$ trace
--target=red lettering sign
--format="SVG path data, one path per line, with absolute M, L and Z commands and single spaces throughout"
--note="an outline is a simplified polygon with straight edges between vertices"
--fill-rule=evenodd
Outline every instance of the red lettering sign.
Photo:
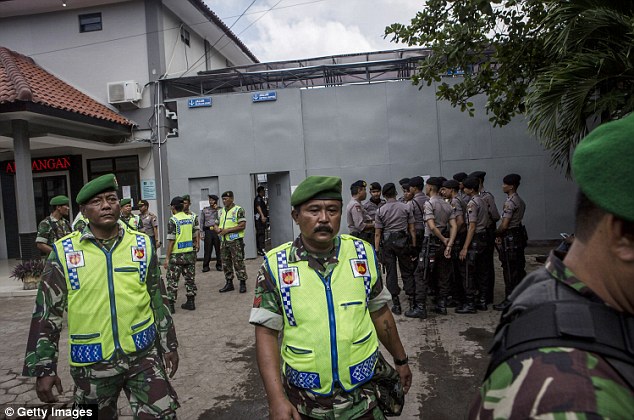
M 32 172 L 46 172 L 63 170 L 67 170 L 71 168 L 70 157 L 64 156 L 65 157 L 44 158 L 32 159 Z M 5 173 L 11 174 L 15 174 L 16 170 L 16 166 L 15 161 L 10 161 L 6 163 L 5 169 Z

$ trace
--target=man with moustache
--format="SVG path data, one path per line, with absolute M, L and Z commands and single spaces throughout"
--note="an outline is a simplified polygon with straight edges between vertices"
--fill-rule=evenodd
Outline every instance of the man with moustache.
M 552 251 L 544 266 L 525 277 L 509 297 L 511 304 L 502 314 L 491 351 L 492 357 L 486 377 L 468 418 L 492 419 L 558 418 L 577 419 L 631 419 L 634 412 L 634 268 L 634 195 L 623 193 L 623 185 L 634 177 L 634 113 L 623 118 L 598 126 L 577 145 L 572 158 L 572 172 L 579 189 L 577 196 L 575 240 L 563 261 Z
M 379 340 L 393 357 L 405 393 L 410 388 L 411 376 L 407 356 L 399 337 L 394 319 L 386 305 L 390 298 L 383 286 L 375 255 L 370 244 L 348 235 L 338 235 L 342 214 L 341 178 L 336 177 L 310 176 L 298 185 L 291 198 L 292 216 L 302 232 L 294 242 L 285 244 L 268 252 L 259 272 L 250 322 L 255 325 L 257 360 L 268 398 L 270 418 L 281 419 L 320 418 L 363 418 L 384 419 L 383 413 L 378 404 L 371 377 L 386 363 L 378 351 Z M 281 350 L 278 340 L 281 333 L 282 337 Z
M 65 309 L 67 313 L 70 373 L 75 383 L 74 400 L 76 404 L 95 404 L 98 408 L 98 418 L 110 419 L 118 417 L 117 401 L 122 388 L 128 397 L 135 418 L 176 418 L 175 410 L 179 407 L 176 394 L 169 382 L 167 371 L 172 378 L 178 367 L 177 343 L 173 322 L 166 305 L 165 293 L 156 257 L 147 235 L 119 224 L 120 211 L 117 180 L 113 174 L 107 174 L 90 181 L 79 192 L 76 200 L 88 224 L 81 232 L 76 231 L 56 242 L 46 264 L 36 299 L 27 346 L 23 375 L 36 377 L 36 393 L 43 403 L 57 402 L 53 389 L 62 394 L 62 384 L 57 372 L 58 344 Z

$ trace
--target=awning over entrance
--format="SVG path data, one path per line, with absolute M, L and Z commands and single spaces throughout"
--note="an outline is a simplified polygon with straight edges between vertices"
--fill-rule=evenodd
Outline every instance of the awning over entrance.
M 0 46 L 0 152 L 13 152 L 16 189 L 19 195 L 16 199 L 21 256 L 24 260 L 40 255 L 34 246 L 37 224 L 35 213 L 31 151 L 33 147 L 43 148 L 72 144 L 94 149 L 108 150 L 128 141 L 136 124 L 51 74 L 38 65 L 30 58 Z

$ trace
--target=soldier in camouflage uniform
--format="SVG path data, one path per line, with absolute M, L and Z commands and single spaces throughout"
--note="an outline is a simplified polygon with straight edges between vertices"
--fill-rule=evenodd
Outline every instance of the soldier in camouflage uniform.
M 337 348 L 342 349 L 356 345 L 361 354 L 367 345 L 370 353 L 376 354 L 379 339 L 395 359 L 396 368 L 405 392 L 410 388 L 411 376 L 405 351 L 400 340 L 394 320 L 386 304 L 391 296 L 384 287 L 376 264 L 371 263 L 376 259 L 371 245 L 348 235 L 338 235 L 342 214 L 341 179 L 336 177 L 311 176 L 298 185 L 291 198 L 292 216 L 299 226 L 301 233 L 292 244 L 288 243 L 269 252 L 259 271 L 250 323 L 256 326 L 256 346 L 260 371 L 268 397 L 270 418 L 285 418 L 348 419 L 385 419 L 384 414 L 378 406 L 371 374 L 360 377 L 356 387 L 346 389 L 344 385 L 352 374 L 340 375 L 339 379 L 320 383 L 320 379 L 303 381 L 301 374 L 291 366 L 293 354 L 305 353 L 295 358 L 298 362 L 313 351 L 301 349 L 315 348 L 314 357 L 318 371 L 314 376 L 331 369 L 331 341 L 337 341 Z M 349 336 L 336 327 L 339 336 L 323 339 L 331 330 L 321 321 L 329 318 L 323 311 L 330 312 L 332 322 L 342 322 L 361 326 L 355 337 Z M 372 373 L 383 368 L 383 359 L 372 358 Z M 339 353 L 337 362 L 339 366 L 349 366 L 350 361 Z M 330 296 L 336 308 L 326 309 L 327 293 L 330 289 Z M 283 337 L 281 355 L 278 340 L 280 333 Z M 320 291 L 303 299 L 300 294 Z M 280 367 L 282 362 L 284 367 L 280 382 Z M 323 344 L 320 348 L 312 347 L 316 342 Z M 332 286 L 326 289 L 322 281 Z M 362 301 L 356 301 L 357 295 L 362 297 Z M 322 393 L 319 386 L 328 390 Z M 341 311 L 348 311 L 345 318 Z M 346 259 L 353 254 L 354 260 Z M 298 340 L 292 343 L 285 340 Z
M 50 254 L 54 242 L 72 232 L 71 227 L 67 219 L 69 215 L 69 199 L 65 196 L 61 195 L 52 198 L 49 203 L 52 213 L 39 223 L 37 235 L 35 242 L 38 249 L 46 256 Z
M 596 128 L 579 143 L 572 158 L 572 171 L 579 188 L 577 203 L 575 239 L 563 262 L 555 253 L 551 253 L 544 267 L 528 275 L 510 295 L 511 304 L 503 313 L 492 350 L 492 361 L 479 394 L 470 411 L 470 418 L 491 419 L 559 418 L 574 419 L 608 418 L 615 419 L 631 419 L 634 412 L 634 362 L 632 347 L 634 335 L 634 196 L 622 192 L 624 180 L 632 179 L 634 164 L 634 113 L 621 119 L 603 124 Z
M 76 404 L 98 404 L 98 418 L 111 419 L 117 418 L 117 401 L 122 388 L 128 396 L 135 418 L 175 418 L 175 411 L 179 406 L 176 394 L 168 381 L 167 371 L 172 378 L 178 367 L 177 342 L 173 323 L 166 306 L 165 291 L 161 282 L 156 256 L 150 249 L 147 236 L 118 225 L 119 205 L 115 175 L 109 174 L 98 178 L 85 185 L 77 196 L 77 201 L 90 223 L 82 232 L 75 232 L 56 244 L 47 261 L 38 291 L 28 339 L 23 375 L 37 377 L 36 390 L 41 402 L 50 403 L 57 401 L 53 388 L 62 393 L 61 379 L 57 376 L 58 346 L 65 308 L 68 314 L 71 374 L 75 383 L 74 399 Z M 137 268 L 136 272 L 111 270 L 106 277 L 106 254 L 112 260 L 128 264 L 128 269 Z M 113 301 L 104 282 L 111 283 L 118 300 Z M 140 323 L 134 321 L 136 314 L 150 315 L 149 319 Z M 117 313 L 117 321 L 109 319 L 113 312 Z M 142 281 L 132 281 L 134 276 L 140 276 Z M 132 256 L 128 244 L 134 244 Z
M 244 293 L 247 291 L 246 286 L 247 274 L 244 259 L 244 243 L 243 239 L 246 226 L 246 219 L 244 209 L 234 203 L 234 195 L 232 191 L 226 191 L 221 195 L 224 207 L 218 212 L 218 217 L 214 229 L 218 234 L 221 239 L 221 253 L 222 267 L 224 272 L 226 283 L 219 291 L 221 293 L 229 292 L 234 290 L 233 279 L 235 268 L 235 274 L 239 281 L 240 287 L 239 292 Z
M 132 200 L 129 198 L 125 198 L 120 200 L 121 212 L 120 220 L 127 226 L 134 230 L 142 231 L 142 224 L 141 220 L 139 216 L 132 213 Z
M 83 231 L 86 226 L 87 226 L 88 222 L 86 218 L 80 212 L 76 217 L 73 222 L 72 225 L 72 231 Z
M 194 224 L 194 218 L 184 213 L 184 200 L 180 197 L 174 197 L 171 202 L 172 217 L 168 220 L 166 256 L 164 266 L 167 271 L 167 289 L 170 311 L 174 314 L 174 306 L 177 299 L 179 277 L 183 276 L 185 283 L 187 302 L 181 305 L 181 309 L 195 310 L 195 299 L 197 288 L 195 281 L 195 266 L 197 249 L 197 243 L 194 239 L 197 235 L 198 225 Z

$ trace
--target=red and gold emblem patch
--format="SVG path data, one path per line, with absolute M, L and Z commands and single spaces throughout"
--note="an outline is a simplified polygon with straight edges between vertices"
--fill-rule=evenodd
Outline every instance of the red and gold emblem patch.
M 365 277 L 370 275 L 369 271 L 368 266 L 367 260 L 363 259 L 352 259 L 350 261 L 353 274 L 354 277 Z
M 287 268 L 282 268 L 279 273 L 281 281 L 281 287 L 292 287 L 300 285 L 299 274 L 297 267 L 291 267 Z
M 137 262 L 146 261 L 147 259 L 146 253 L 146 249 L 143 247 L 131 247 L 132 257 L 132 261 Z
M 69 268 L 73 268 L 82 267 L 85 265 L 84 260 L 83 251 L 72 251 L 74 252 L 67 253 L 66 256 L 67 267 Z

